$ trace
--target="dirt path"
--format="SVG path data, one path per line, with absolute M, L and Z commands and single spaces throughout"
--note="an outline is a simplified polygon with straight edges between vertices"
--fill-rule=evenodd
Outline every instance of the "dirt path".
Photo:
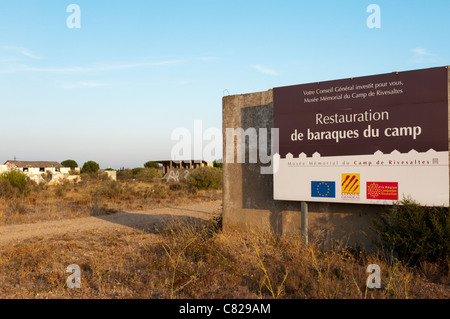
M 71 219 L 52 221 L 46 221 L 34 224 L 9 225 L 0 227 L 0 246 L 4 245 L 17 243 L 35 237 L 45 237 L 69 233 L 73 233 L 90 230 L 100 230 L 109 231 L 117 229 L 130 229 L 151 230 L 160 225 L 162 221 L 168 220 L 172 218 L 195 218 L 207 220 L 220 212 L 221 201 L 213 201 L 209 202 L 193 203 L 182 206 L 158 208 L 145 211 L 121 212 L 109 215 Z

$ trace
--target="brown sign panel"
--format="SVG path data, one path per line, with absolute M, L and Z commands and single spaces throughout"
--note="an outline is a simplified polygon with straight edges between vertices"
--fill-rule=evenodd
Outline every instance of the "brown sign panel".
M 316 152 L 323 156 L 337 156 L 373 154 L 378 151 L 388 154 L 395 150 L 405 154 L 413 149 L 419 152 L 425 152 L 431 149 L 438 151 L 448 151 L 448 67 L 434 68 L 369 76 L 274 88 L 274 128 L 279 128 L 279 138 L 280 156 L 284 159 L 289 152 L 296 157 L 303 152 L 310 157 Z

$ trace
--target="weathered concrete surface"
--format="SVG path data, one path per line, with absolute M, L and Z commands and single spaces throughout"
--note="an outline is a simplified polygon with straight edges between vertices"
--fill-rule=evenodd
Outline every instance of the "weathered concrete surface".
M 117 171 L 113 170 L 102 170 L 103 174 L 104 172 L 108 177 L 114 181 L 118 180 L 117 179 Z
M 164 181 L 171 182 L 176 182 L 187 181 L 189 176 L 192 171 L 192 169 L 174 168 L 170 168 L 167 173 L 163 176 L 162 180 Z
M 236 140 L 234 150 L 235 158 L 234 163 L 228 163 L 224 160 L 223 169 L 224 174 L 223 189 L 223 221 L 224 229 L 238 228 L 246 230 L 252 230 L 273 231 L 282 235 L 296 233 L 301 233 L 301 202 L 291 201 L 273 201 L 273 175 L 260 175 L 260 163 L 250 164 L 237 164 L 236 150 L 239 145 Z M 332 243 L 340 242 L 345 245 L 358 245 L 370 247 L 370 240 L 365 236 L 371 232 L 370 227 L 373 219 L 386 208 L 385 207 L 353 204 L 311 203 L 309 205 L 308 227 L 309 227 L 309 240 L 319 240 L 328 246 Z M 272 90 L 242 95 L 227 96 L 223 97 L 223 136 L 224 146 L 223 153 L 226 160 L 226 128 L 266 128 L 271 131 L 273 118 L 273 97 Z M 246 152 L 248 156 L 248 143 L 246 143 Z

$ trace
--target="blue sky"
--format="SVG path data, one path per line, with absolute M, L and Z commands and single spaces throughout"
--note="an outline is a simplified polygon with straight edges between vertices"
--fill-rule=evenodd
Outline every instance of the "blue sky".
M 51 0 L 1 0 L 0 5 L 0 95 L 1 125 L 0 162 L 15 158 L 22 160 L 57 160 L 74 159 L 81 165 L 88 160 L 96 160 L 102 168 L 137 167 L 149 160 L 169 159 L 174 142 L 170 133 L 177 128 L 186 128 L 193 131 L 194 120 L 202 120 L 203 129 L 222 128 L 222 98 L 224 94 L 240 94 L 267 90 L 273 87 L 448 65 L 450 61 L 450 22 L 448 16 L 449 0 L 417 1 L 349 1 L 319 0 L 315 1 L 231 0 L 137 1 Z M 370 14 L 365 9 L 372 3 L 381 7 L 381 29 L 369 29 L 365 21 Z M 68 29 L 66 21 L 70 14 L 65 11 L 70 4 L 77 4 L 81 10 L 81 29 Z

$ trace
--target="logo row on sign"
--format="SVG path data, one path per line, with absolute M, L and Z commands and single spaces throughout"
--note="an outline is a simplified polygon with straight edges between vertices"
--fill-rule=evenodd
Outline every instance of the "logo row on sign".
M 367 199 L 380 200 L 398 200 L 398 182 L 382 182 L 370 181 L 366 183 L 366 193 Z M 361 183 L 360 174 L 341 174 L 341 197 L 344 199 L 359 199 L 361 187 Z M 311 181 L 311 197 L 320 198 L 336 198 L 336 181 Z

